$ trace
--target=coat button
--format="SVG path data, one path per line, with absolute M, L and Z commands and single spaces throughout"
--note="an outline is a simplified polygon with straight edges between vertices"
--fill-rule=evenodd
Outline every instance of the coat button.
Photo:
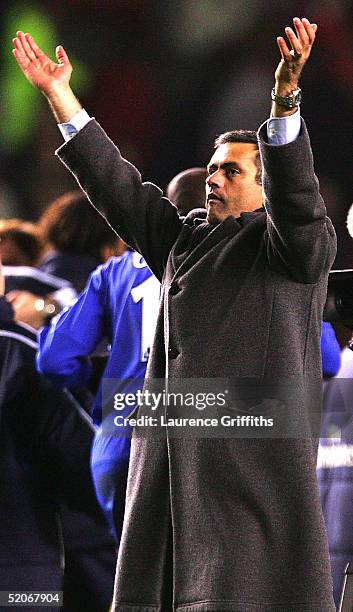
M 179 354 L 178 350 L 174 347 L 169 347 L 168 350 L 168 355 L 170 359 L 175 359 Z
M 169 295 L 175 295 L 180 292 L 181 288 L 180 287 L 177 283 L 172 283 L 169 289 Z

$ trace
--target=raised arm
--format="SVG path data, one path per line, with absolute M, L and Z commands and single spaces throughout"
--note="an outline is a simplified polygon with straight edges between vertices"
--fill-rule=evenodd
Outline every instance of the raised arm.
M 268 216 L 268 253 L 270 262 L 273 267 L 288 271 L 297 280 L 301 282 L 316 283 L 323 273 L 327 273 L 333 262 L 336 251 L 336 239 L 332 224 L 326 215 L 326 208 L 319 192 L 319 186 L 314 171 L 313 159 L 309 139 L 304 122 L 302 122 L 301 130 L 297 139 L 289 144 L 278 146 L 268 144 L 266 130 L 263 125 L 259 132 L 263 169 L 263 183 L 265 195 L 265 206 Z M 272 116 L 281 117 L 297 112 L 297 105 L 290 109 L 283 105 L 283 98 L 290 96 L 299 89 L 299 78 L 308 59 L 316 36 L 317 26 L 304 19 L 294 18 L 294 28 L 285 28 L 291 50 L 283 37 L 278 37 L 277 42 L 281 55 L 281 59 L 275 73 L 275 94 L 280 97 L 273 102 Z
M 305 18 L 301 19 L 295 17 L 293 20 L 295 31 L 290 27 L 286 27 L 285 30 L 291 49 L 290 50 L 287 43 L 283 36 L 277 37 L 277 44 L 281 55 L 281 59 L 275 72 L 275 82 L 274 91 L 275 95 L 280 97 L 275 99 L 272 106 L 272 116 L 277 117 L 289 116 L 297 111 L 297 105 L 292 108 L 286 108 L 280 98 L 285 98 L 292 95 L 299 87 L 299 82 L 303 68 L 310 56 L 315 39 L 317 30 L 317 24 L 311 23 Z
M 180 231 L 182 223 L 174 206 L 163 195 L 161 190 L 151 183 L 143 183 L 139 171 L 121 156 L 120 152 L 95 121 L 90 120 L 78 133 L 58 151 L 59 157 L 72 172 L 92 203 L 125 242 L 140 252 L 156 276 L 161 280 L 169 252 Z M 61 46 L 56 48 L 57 63 L 49 59 L 38 46 L 31 35 L 18 32 L 17 37 L 13 39 L 14 48 L 13 53 L 21 69 L 28 80 L 45 95 L 56 119 L 60 123 L 69 123 L 82 109 L 70 86 L 72 67 L 65 51 Z

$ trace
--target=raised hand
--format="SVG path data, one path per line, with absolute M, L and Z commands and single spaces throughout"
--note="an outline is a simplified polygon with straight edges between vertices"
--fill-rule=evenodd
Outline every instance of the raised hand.
M 48 58 L 36 43 L 32 36 L 19 31 L 13 41 L 14 46 L 13 53 L 22 71 L 31 84 L 39 89 L 47 98 L 56 120 L 60 123 L 69 121 L 75 114 L 81 110 L 81 105 L 73 93 L 70 86 L 70 79 L 72 71 L 72 67 L 63 46 L 57 46 L 56 51 L 57 63 Z
M 290 27 L 286 27 L 285 31 L 289 41 L 291 49 L 288 45 L 286 41 L 283 37 L 277 37 L 277 42 L 282 58 L 275 72 L 276 86 L 276 93 L 284 96 L 290 94 L 293 90 L 297 89 L 300 76 L 304 66 L 310 55 L 315 38 L 317 29 L 317 25 L 309 22 L 306 18 L 300 19 L 296 17 L 293 20 L 295 31 Z
M 69 59 L 63 47 L 59 46 L 56 49 L 57 63 L 48 58 L 36 43 L 32 36 L 19 31 L 13 41 L 14 46 L 13 53 L 20 67 L 27 79 L 47 96 L 54 90 L 60 87 L 69 85 L 72 69 Z

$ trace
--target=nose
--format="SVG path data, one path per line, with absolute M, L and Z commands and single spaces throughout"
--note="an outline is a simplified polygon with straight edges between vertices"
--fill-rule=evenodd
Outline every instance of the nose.
M 219 187 L 223 186 L 222 185 L 223 176 L 221 170 L 217 169 L 206 178 L 206 184 L 210 187 L 214 186 Z

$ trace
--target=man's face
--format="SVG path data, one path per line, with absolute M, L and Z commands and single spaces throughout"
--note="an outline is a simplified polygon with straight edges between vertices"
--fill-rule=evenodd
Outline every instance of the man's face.
M 241 212 L 254 210 L 262 206 L 263 200 L 262 186 L 256 183 L 257 166 L 255 161 L 259 151 L 254 143 L 224 143 L 217 148 L 208 165 L 208 176 L 206 180 L 206 198 L 207 220 L 211 223 L 220 223 L 229 216 L 238 217 Z

